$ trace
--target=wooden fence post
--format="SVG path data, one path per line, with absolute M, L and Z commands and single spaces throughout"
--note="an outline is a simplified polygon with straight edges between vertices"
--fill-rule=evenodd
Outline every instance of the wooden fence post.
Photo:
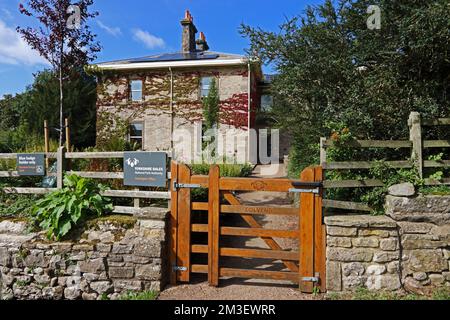
M 170 229 L 169 240 L 169 251 L 170 283 L 174 286 L 177 282 L 177 272 L 174 268 L 176 267 L 177 263 L 177 244 L 178 215 L 178 192 L 176 188 L 174 188 L 174 183 L 178 178 L 178 165 L 175 161 L 171 161 L 171 181 L 170 185 L 171 197 L 170 204 L 171 202 L 170 213 L 170 221 L 169 225 Z
M 209 175 L 208 209 L 208 281 L 211 286 L 219 286 L 219 249 L 220 227 L 219 215 L 220 207 L 220 188 L 219 184 L 220 178 L 220 170 L 219 166 L 215 165 L 210 168 Z
M 66 143 L 66 148 L 69 153 L 71 151 L 71 147 L 70 130 L 69 119 L 67 118 L 65 118 L 65 125 Z
M 57 188 L 60 189 L 63 187 L 63 183 L 65 167 L 65 157 L 66 149 L 63 145 L 62 147 L 59 147 L 57 153 Z
M 188 188 L 180 188 L 178 191 L 178 202 L 177 207 L 178 213 L 177 220 L 178 218 L 177 237 L 177 265 L 178 269 L 177 276 L 177 280 L 183 282 L 190 282 L 191 264 L 191 190 Z M 191 176 L 191 171 L 189 167 L 181 163 L 178 167 L 178 176 L 177 183 L 190 184 Z
M 299 287 L 302 292 L 309 293 L 313 292 L 313 283 L 309 281 L 303 281 L 303 277 L 314 277 L 314 204 L 314 193 L 301 193 L 300 197 L 299 232 L 299 249 L 300 255 L 299 260 L 300 264 L 299 273 Z M 302 171 L 300 178 L 302 182 L 314 182 L 314 167 L 308 167 Z
M 320 163 L 321 167 L 325 162 L 326 164 L 327 158 L 327 153 L 325 145 L 325 143 L 327 139 L 325 137 L 321 137 L 320 140 Z
M 423 178 L 423 158 L 422 151 L 423 153 L 421 122 L 421 118 L 419 112 L 411 112 L 408 120 L 408 124 L 410 129 L 410 140 L 412 143 L 412 153 L 411 157 L 414 162 L 416 168 L 417 168 L 420 178 Z

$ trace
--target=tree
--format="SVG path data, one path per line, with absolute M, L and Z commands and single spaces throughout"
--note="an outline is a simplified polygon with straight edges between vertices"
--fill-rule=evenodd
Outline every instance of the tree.
M 204 98 L 203 103 L 203 115 L 205 122 L 205 126 L 206 130 L 211 129 L 218 124 L 219 118 L 219 106 L 220 100 L 216 83 L 215 79 L 212 79 L 210 86 L 209 94 Z
M 49 69 L 35 74 L 34 82 L 22 93 L 13 95 L 6 95 L 0 101 L 0 145 L 11 144 L 7 150 L 14 152 L 18 151 L 17 147 L 21 148 L 21 144 L 10 143 L 12 135 L 25 142 L 29 136 L 35 136 L 43 143 L 43 122 L 47 119 L 50 129 L 50 136 L 53 140 L 59 137 L 55 130 L 59 124 L 59 116 L 55 111 L 59 106 L 59 76 Z M 95 145 L 96 109 L 96 82 L 94 77 L 86 75 L 84 71 L 70 70 L 69 79 L 64 86 L 64 102 L 66 116 L 75 121 L 71 121 L 72 144 L 79 148 Z
M 96 82 L 94 77 L 86 75 L 83 71 L 71 70 L 67 77 L 71 80 L 64 85 L 63 91 L 65 114 L 67 118 L 72 119 L 70 122 L 72 137 L 71 141 L 74 146 L 79 148 L 95 145 L 96 109 Z M 58 109 L 59 101 L 59 83 L 58 76 L 51 71 L 48 70 L 37 73 L 34 82 L 28 91 L 30 108 L 27 108 L 23 113 L 23 119 L 27 119 L 30 132 L 38 134 L 42 133 L 43 120 L 47 120 L 50 128 L 58 128 L 59 116 L 53 111 Z M 55 130 L 51 130 L 52 137 Z
M 281 27 L 279 32 L 271 32 L 245 25 L 241 25 L 241 33 L 250 39 L 249 54 L 257 54 L 265 63 L 273 63 L 278 74 L 273 83 L 273 92 L 275 96 L 274 115 L 278 123 L 291 131 L 294 137 L 293 163 L 301 163 L 297 170 L 316 161 L 318 154 L 317 144 L 319 136 L 329 136 L 334 128 L 346 125 L 357 138 L 370 139 L 407 139 L 407 119 L 410 111 L 419 111 L 426 117 L 449 117 L 450 103 L 450 35 L 450 13 L 447 0 L 426 1 L 412 0 L 340 1 L 325 0 L 323 4 L 307 8 L 305 13 L 287 21 Z M 381 10 L 381 29 L 369 29 L 367 25 L 369 4 L 378 6 Z M 448 132 L 436 131 L 431 134 L 448 140 Z
M 219 111 L 220 99 L 215 79 L 213 78 L 210 85 L 210 89 L 207 96 L 203 98 L 203 111 L 204 125 L 203 123 L 204 140 L 202 146 L 204 153 L 204 157 L 207 161 L 211 161 L 217 154 L 217 136 L 214 130 L 218 128 L 219 118 Z
M 63 142 L 64 126 L 64 110 L 63 105 L 64 97 L 63 82 L 69 79 L 70 71 L 74 68 L 81 68 L 89 62 L 96 58 L 96 53 L 100 51 L 100 45 L 95 40 L 96 35 L 92 34 L 87 23 L 88 20 L 97 16 L 98 12 L 90 12 L 89 7 L 93 4 L 93 0 L 80 0 L 76 1 L 66 0 L 27 0 L 27 9 L 20 3 L 19 8 L 20 12 L 25 15 L 36 18 L 40 24 L 40 28 L 34 28 L 28 27 L 24 28 L 18 27 L 17 30 L 22 36 L 25 41 L 52 65 L 53 73 L 58 74 L 59 86 L 59 143 L 61 147 Z

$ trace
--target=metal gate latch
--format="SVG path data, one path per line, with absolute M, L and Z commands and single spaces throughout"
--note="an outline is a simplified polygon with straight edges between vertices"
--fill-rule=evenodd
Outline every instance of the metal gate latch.
M 318 283 L 320 279 L 320 273 L 316 272 L 314 277 L 301 277 L 302 281 L 307 282 L 309 282 Z
M 323 187 L 322 182 L 302 182 L 294 181 L 296 182 L 292 182 L 292 185 L 297 188 L 290 188 L 289 191 L 291 193 L 308 193 L 319 194 L 320 192 L 320 188 L 322 188 Z M 312 189 L 305 189 L 305 187 L 308 187 Z
M 173 183 L 173 187 L 175 191 L 176 190 L 182 188 L 201 188 L 201 185 L 199 184 L 189 184 L 177 183 L 176 179 Z
M 303 276 L 302 281 L 309 282 L 315 282 L 313 283 L 319 282 L 319 278 L 317 277 L 304 277 Z
M 173 268 L 174 271 L 186 271 L 188 270 L 187 267 L 175 266 Z

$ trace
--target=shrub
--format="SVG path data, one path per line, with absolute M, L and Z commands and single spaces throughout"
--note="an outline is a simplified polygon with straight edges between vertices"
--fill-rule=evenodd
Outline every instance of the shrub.
M 0 183 L 0 217 L 13 217 L 17 218 L 30 216 L 32 213 L 33 206 L 41 197 L 34 195 L 29 195 L 7 194 L 1 190 L 2 186 Z
M 49 239 L 53 237 L 58 241 L 63 237 L 75 226 L 86 220 L 89 216 L 100 216 L 106 211 L 112 211 L 113 207 L 110 199 L 101 196 L 100 192 L 106 188 L 100 184 L 96 184 L 91 180 L 79 177 L 75 175 L 69 175 L 64 178 L 65 187 L 50 194 L 37 202 L 33 209 L 33 217 L 36 224 L 47 231 L 47 235 Z
M 250 176 L 253 170 L 253 166 L 250 164 L 218 164 L 220 169 L 220 173 L 221 177 L 246 177 Z M 212 164 L 203 163 L 201 164 L 196 164 L 190 165 L 192 174 L 201 175 L 208 175 L 211 165 Z M 208 197 L 208 190 L 203 188 L 197 189 L 191 189 L 191 196 L 194 201 L 207 201 Z
M 152 291 L 148 291 L 138 292 L 128 291 L 128 292 L 120 297 L 120 300 L 155 300 L 158 296 L 158 292 Z
M 247 177 L 251 174 L 253 170 L 253 166 L 250 164 L 218 164 L 220 171 L 220 175 L 223 177 Z M 190 166 L 193 174 L 202 175 L 208 175 L 211 165 L 212 164 L 203 163 L 201 164 L 194 164 Z

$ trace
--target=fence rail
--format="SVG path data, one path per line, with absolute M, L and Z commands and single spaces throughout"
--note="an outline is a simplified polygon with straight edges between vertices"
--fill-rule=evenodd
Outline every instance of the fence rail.
M 38 154 L 45 154 L 46 159 L 56 159 L 57 165 L 56 172 L 47 172 L 45 176 L 56 177 L 57 181 L 57 188 L 31 187 L 6 187 L 1 190 L 8 194 L 27 194 L 44 195 L 55 191 L 63 187 L 63 180 L 64 174 L 75 174 L 83 178 L 98 179 L 118 179 L 122 180 L 124 177 L 124 172 L 106 172 L 84 171 L 76 171 L 70 170 L 70 161 L 76 159 L 119 159 L 124 157 L 124 152 L 66 152 L 66 147 L 60 147 L 56 153 L 52 152 L 41 152 Z M 139 203 L 140 199 L 157 199 L 170 200 L 170 193 L 168 190 L 170 184 L 168 182 L 167 191 L 146 191 L 135 188 L 132 190 L 107 190 L 101 193 L 101 195 L 113 198 L 131 198 L 135 200 L 133 207 L 121 206 L 116 206 L 113 213 L 132 214 L 144 212 L 146 208 L 140 207 Z M 8 171 L 0 171 L 0 178 L 17 178 L 21 177 L 16 169 Z M 17 160 L 17 153 L 0 153 L 0 160 Z M 171 180 L 171 173 L 167 171 L 167 179 Z M 168 157 L 171 158 L 173 153 L 167 152 Z
M 416 168 L 422 179 L 424 168 L 450 168 L 450 160 L 423 160 L 423 153 L 424 149 L 437 148 L 450 148 L 450 140 L 423 140 L 422 135 L 423 127 L 429 127 L 450 125 L 450 118 L 446 118 L 422 120 L 419 113 L 412 112 L 408 120 L 408 125 L 410 129 L 410 140 L 358 140 L 339 145 L 340 147 L 349 148 L 379 148 L 402 149 L 411 149 L 411 160 L 383 161 L 392 168 Z M 328 161 L 327 156 L 327 149 L 336 145 L 336 142 L 331 139 L 320 138 L 320 163 L 324 170 L 365 170 L 370 169 L 376 166 L 377 161 Z M 375 179 L 368 179 L 358 180 L 324 180 L 324 188 L 330 189 L 347 188 L 360 188 L 379 187 L 383 186 L 383 181 Z M 371 211 L 370 207 L 362 203 L 343 201 L 329 200 L 323 199 L 324 207 L 339 209 L 344 209 L 360 211 Z M 447 177 L 439 180 L 429 179 L 424 179 L 425 184 L 431 186 L 450 185 L 450 178 Z

